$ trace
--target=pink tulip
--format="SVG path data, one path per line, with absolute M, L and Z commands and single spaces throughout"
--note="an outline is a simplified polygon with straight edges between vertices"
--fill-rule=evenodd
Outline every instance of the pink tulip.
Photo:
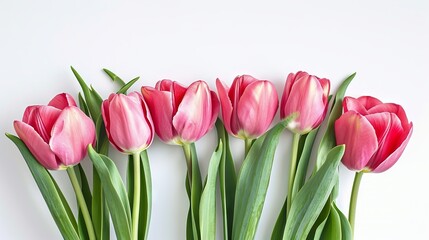
M 330 89 L 330 80 L 323 78 L 322 79 L 304 72 L 299 72 L 295 74 L 291 73 L 288 75 L 281 101 L 280 113 L 280 117 L 284 119 L 296 113 L 296 118 L 290 123 L 288 127 L 293 133 L 304 134 L 319 126 L 325 117 L 328 103 L 328 97 Z
M 355 171 L 373 172 L 377 173 L 385 171 L 391 167 L 396 163 L 403 152 L 411 136 L 413 127 L 412 122 L 408 122 L 406 114 L 401 106 L 393 103 L 383 103 L 374 97 L 364 96 L 357 99 L 350 97 L 346 97 L 343 102 L 344 113 L 335 123 L 335 131 L 337 144 L 346 144 L 346 150 L 342 162 L 349 169 Z
M 51 100 L 47 106 L 30 106 L 26 108 L 22 121 L 14 121 L 14 128 L 18 135 L 26 145 L 41 165 L 48 169 L 53 170 L 63 169 L 77 164 L 86 156 L 87 150 L 87 145 L 95 143 L 95 126 L 91 119 L 84 114 L 76 105 L 74 100 L 69 94 L 63 93 L 57 95 Z
M 187 88 L 182 86 L 178 83 L 170 80 L 162 80 L 157 83 L 155 88 L 149 87 L 142 87 L 142 92 L 152 114 L 156 132 L 162 141 L 171 144 L 177 144 L 181 145 L 197 141 L 209 131 L 213 127 L 219 111 L 219 102 L 215 93 L 209 89 L 208 85 L 203 81 L 197 81 L 193 83 Z
M 278 96 L 274 86 L 272 83 L 266 80 L 259 80 L 248 75 L 242 75 L 235 78 L 231 88 L 226 87 L 218 78 L 216 83 L 222 108 L 222 117 L 226 130 L 231 134 L 240 138 L 247 139 L 254 139 L 264 134 L 272 122 L 278 107 Z
M 108 99 L 103 101 L 102 108 L 102 114 L 108 137 L 111 143 L 120 151 L 127 154 L 138 153 L 148 148 L 153 141 L 154 133 L 154 129 L 151 115 L 145 102 L 141 94 L 137 92 L 132 92 L 127 95 L 121 94 L 111 94 Z

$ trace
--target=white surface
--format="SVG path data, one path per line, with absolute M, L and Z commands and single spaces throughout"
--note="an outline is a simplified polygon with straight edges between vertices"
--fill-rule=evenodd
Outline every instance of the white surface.
M 255 3 L 248 1 L 159 1 L 123 3 L 113 1 L 3 1 L 0 5 L 0 74 L 2 83 L 0 132 L 13 132 L 12 121 L 20 118 L 27 105 L 44 104 L 58 92 L 68 92 L 77 97 L 79 87 L 68 67 L 72 64 L 83 77 L 105 96 L 116 88 L 100 70 L 105 66 L 127 80 L 138 75 L 142 78 L 134 89 L 138 91 L 140 85 L 153 85 L 162 78 L 169 78 L 185 83 L 200 79 L 207 80 L 212 88 L 217 77 L 230 84 L 237 74 L 250 74 L 258 78 L 272 80 L 281 94 L 286 74 L 302 70 L 330 79 L 335 87 L 346 76 L 356 70 L 358 74 L 347 93 L 352 96 L 373 95 L 384 101 L 401 103 L 414 123 L 414 134 L 400 161 L 390 170 L 382 174 L 366 174 L 362 182 L 357 213 L 356 240 L 405 239 L 428 239 L 429 214 L 427 140 L 429 129 L 429 104 L 427 71 L 429 67 L 429 3 L 423 0 L 381 1 L 320 1 L 300 3 L 288 3 L 284 1 L 262 1 Z M 1 137 L 0 200 L 0 239 L 61 239 L 60 235 L 24 161 L 15 147 L 6 137 Z M 149 239 L 184 239 L 187 199 L 183 185 L 185 174 L 185 165 L 180 148 L 164 145 L 157 140 L 149 150 L 153 175 L 153 214 Z M 283 135 L 273 168 L 272 179 L 256 239 L 268 239 L 285 194 L 288 164 L 290 134 Z M 353 173 L 341 168 L 341 188 L 339 206 L 346 212 Z M 213 133 L 197 143 L 201 156 L 201 166 L 205 175 L 209 155 L 214 146 L 215 137 Z M 54 172 L 55 176 L 72 203 L 74 198 L 65 172 Z M 242 144 L 235 140 L 232 144 L 238 160 L 242 154 Z M 125 164 L 124 155 L 116 154 L 117 163 L 123 173 Z M 84 164 L 89 167 L 87 159 Z

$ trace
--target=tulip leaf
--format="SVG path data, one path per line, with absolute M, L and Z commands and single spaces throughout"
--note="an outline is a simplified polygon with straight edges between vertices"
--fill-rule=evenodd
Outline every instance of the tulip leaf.
M 219 140 L 221 140 L 223 144 L 222 155 L 220 162 L 219 171 L 220 187 L 220 191 L 222 206 L 223 223 L 224 239 L 225 240 L 231 239 L 232 235 L 233 216 L 234 212 L 234 207 L 236 184 L 236 172 L 235 167 L 230 148 L 228 134 L 221 120 L 217 119 L 216 126 Z
M 249 152 L 244 161 L 238 176 L 234 212 L 233 232 L 232 239 L 238 240 L 247 239 L 253 239 L 255 235 L 258 224 L 263 207 L 268 187 L 276 148 L 278 144 L 280 135 L 287 125 L 291 118 L 289 118 L 280 122 L 261 137 L 254 142 Z
M 87 116 L 90 116 L 90 113 L 87 105 L 83 97 L 82 96 L 82 95 L 79 91 L 78 95 L 78 99 L 80 108 Z
M 140 207 L 139 220 L 139 228 L 138 239 L 148 239 L 148 235 L 150 223 L 152 203 L 152 184 L 150 167 L 149 160 L 146 150 L 141 153 L 141 162 L 140 166 L 142 175 L 141 180 L 141 185 L 140 183 L 141 189 Z
M 222 140 L 219 140 L 217 150 L 213 154 L 210 160 L 208 170 L 205 187 L 201 195 L 199 214 L 200 214 L 200 227 L 201 239 L 208 240 L 216 240 L 216 183 L 220 161 L 222 156 L 223 151 L 223 147 Z
M 332 196 L 332 195 L 330 196 L 326 202 L 321 212 L 317 218 L 310 231 L 307 237 L 307 239 L 319 239 L 322 233 L 331 210 Z
M 101 114 L 100 109 L 100 105 L 98 97 L 96 95 L 100 96 L 98 94 L 94 95 L 94 91 L 96 93 L 93 89 L 88 87 L 88 86 L 83 79 L 76 70 L 72 67 L 71 68 L 71 69 L 82 89 L 88 108 L 94 123 Z
M 334 98 L 327 125 L 324 135 L 319 145 L 316 164 L 315 172 L 320 168 L 328 153 L 336 144 L 335 134 L 334 127 L 335 121 L 341 116 L 342 112 L 342 102 L 346 92 L 347 88 L 357 73 L 353 73 L 353 74 L 346 78 L 339 87 Z
M 78 232 L 76 232 L 76 221 L 74 217 L 71 213 L 70 208 L 61 191 L 55 181 L 47 170 L 41 165 L 37 161 L 22 141 L 22 140 L 15 136 L 10 134 L 5 134 L 18 148 L 26 162 L 47 205 L 56 224 L 64 239 L 69 240 L 79 240 Z
M 119 77 L 117 75 L 111 71 L 105 68 L 103 68 L 103 71 L 110 77 L 113 82 L 118 82 L 121 87 L 125 85 L 125 82 Z
M 353 236 L 351 226 L 347 218 L 338 208 L 335 203 L 334 201 L 332 204 L 332 205 L 335 209 L 337 212 L 339 216 L 341 224 L 341 226 L 342 240 L 352 240 L 353 238 Z
M 74 167 L 75 169 L 76 176 L 79 182 L 79 184 L 83 194 L 85 202 L 88 208 L 91 209 L 92 203 L 92 196 L 87 179 L 86 175 L 80 163 L 78 165 Z M 81 239 L 81 240 L 88 239 L 89 239 L 85 221 L 82 213 L 81 210 L 78 205 L 79 210 L 78 217 L 78 225 L 79 235 Z M 91 216 L 91 211 L 90 214 Z
M 127 194 L 118 170 L 111 159 L 103 155 L 99 154 L 89 145 L 88 150 L 89 156 L 94 165 L 97 170 L 105 196 L 106 201 L 111 214 L 112 221 L 115 229 L 116 235 L 119 240 L 126 240 L 131 239 L 131 213 Z
M 288 218 L 293 219 L 293 221 L 287 221 L 286 224 L 283 239 L 291 240 L 306 239 L 306 238 L 317 219 L 330 195 L 333 188 L 338 178 L 338 167 L 341 159 L 344 153 L 344 144 L 333 148 L 328 154 L 324 163 L 318 171 L 308 180 L 297 194 L 295 199 L 292 203 Z
M 322 232 L 320 236 L 321 237 L 316 239 L 322 239 L 320 240 L 326 239 L 342 239 L 341 225 L 341 221 L 338 213 L 335 208 L 331 207 L 329 215 L 324 225 L 323 231 Z
M 133 84 L 138 81 L 140 77 L 137 77 L 133 79 L 123 86 L 122 86 L 120 90 L 117 91 L 117 93 L 127 94 L 125 93 L 127 92 L 129 88 L 131 88 Z
M 275 224 L 271 235 L 271 240 L 281 240 L 283 236 L 284 230 L 286 224 L 287 216 L 287 196 L 286 198 L 283 205 Z

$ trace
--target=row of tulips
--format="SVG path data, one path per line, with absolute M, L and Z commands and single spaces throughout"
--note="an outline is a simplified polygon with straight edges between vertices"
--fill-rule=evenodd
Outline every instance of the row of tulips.
M 147 149 L 152 143 L 155 133 L 164 143 L 182 146 L 188 170 L 185 182 L 190 204 L 186 226 L 186 239 L 216 239 L 216 190 L 219 177 L 223 222 L 223 239 L 254 239 L 267 191 L 275 152 L 281 134 L 286 128 L 293 133 L 289 175 L 287 196 L 272 233 L 271 239 L 352 239 L 358 188 L 363 172 L 384 172 L 398 160 L 410 138 L 413 126 L 400 105 L 382 102 L 375 98 L 366 96 L 358 98 L 344 97 L 346 89 L 356 74 L 349 76 L 340 86 L 335 94 L 330 95 L 330 81 L 302 72 L 289 74 L 280 102 L 280 122 L 269 130 L 279 107 L 277 91 L 271 82 L 244 75 L 236 77 L 230 87 L 218 79 L 216 83 L 218 95 L 203 81 L 196 81 L 187 87 L 170 80 L 161 80 L 155 87 L 143 86 L 140 92 L 125 93 L 139 78 L 126 82 L 105 68 L 109 77 L 121 85 L 120 90 L 104 101 L 95 90 L 87 85 L 79 74 L 72 69 L 83 91 L 79 96 L 80 109 L 71 95 L 64 93 L 57 95 L 45 106 L 28 106 L 21 121 L 15 121 L 14 126 L 18 137 L 6 134 L 20 149 L 42 193 L 64 239 L 109 239 L 109 218 L 111 218 L 118 239 L 147 239 L 151 212 L 151 175 Z M 349 220 L 335 205 L 338 180 L 338 166 L 341 159 L 345 166 L 356 173 L 349 210 Z M 195 143 L 216 125 L 218 135 L 218 145 L 210 159 L 208 172 L 203 185 Z M 76 194 L 79 210 L 77 221 L 61 191 L 48 170 L 66 169 Z M 113 162 L 108 156 L 110 143 L 119 151 L 129 156 L 126 185 Z M 229 144 L 228 135 L 243 139 L 245 147 L 245 159 L 237 172 Z M 311 176 L 307 176 L 311 154 L 319 128 L 327 115 L 326 127 L 316 152 L 316 164 Z M 93 185 L 91 191 L 83 168 L 79 163 L 88 153 L 93 165 Z

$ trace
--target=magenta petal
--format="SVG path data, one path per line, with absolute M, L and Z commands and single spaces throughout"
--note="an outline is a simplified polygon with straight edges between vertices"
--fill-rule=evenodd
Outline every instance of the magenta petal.
M 211 94 L 208 87 L 206 83 L 202 81 L 197 81 L 190 85 L 180 105 L 176 114 L 173 118 L 173 125 L 178 133 L 182 140 L 189 142 L 194 142 L 203 136 L 208 130 L 211 124 L 210 122 L 212 117 L 212 109 Z
M 210 124 L 206 132 L 213 128 L 216 121 L 219 115 L 220 105 L 220 103 L 216 94 L 214 91 L 210 91 L 211 97 L 212 112 L 212 116 L 210 120 Z
M 55 155 L 52 151 L 49 146 L 38 134 L 33 128 L 25 123 L 18 121 L 14 121 L 14 127 L 16 132 L 19 137 L 25 144 L 40 164 L 46 168 L 51 170 L 55 170 L 59 168 L 59 164 L 57 162 Z
M 366 108 L 365 107 L 359 100 L 352 97 L 345 97 L 343 100 L 343 106 L 344 112 L 350 111 L 354 111 L 363 115 L 367 115 L 368 113 Z
M 357 99 L 364 108 L 368 110 L 377 105 L 382 104 L 382 102 L 376 98 L 375 98 L 371 96 L 362 96 Z
M 175 115 L 180 104 L 185 94 L 187 89 L 178 83 L 177 82 L 173 82 L 171 88 L 170 93 L 171 91 L 172 97 L 173 115 Z
M 290 112 L 286 110 L 286 104 L 290 95 L 290 93 L 292 89 L 292 87 L 295 81 L 295 74 L 291 73 L 290 73 L 287 78 L 282 96 L 280 110 L 280 118 L 283 119 L 289 116 Z
M 55 124 L 52 130 L 52 136 L 49 143 L 52 150 L 63 165 L 68 166 L 74 165 L 78 163 L 86 156 L 87 148 L 88 144 L 94 144 L 95 140 L 95 127 L 93 121 L 84 114 L 79 108 L 71 106 L 64 109 Z
M 34 128 L 34 129 L 42 138 L 47 144 L 51 136 L 51 131 L 53 126 L 62 111 L 52 106 L 29 106 L 24 113 L 23 121 L 29 125 Z
M 177 133 L 173 127 L 172 122 L 173 118 L 172 97 L 171 92 L 167 91 L 160 91 L 150 87 L 142 87 L 141 91 L 146 102 L 150 110 L 151 115 L 155 129 L 157 134 L 161 140 L 167 143 L 171 142 L 177 135 Z
M 272 121 L 277 111 L 278 105 L 278 96 L 276 91 L 274 85 L 267 81 L 256 81 L 248 85 L 241 97 L 238 106 L 236 110 L 240 125 L 246 137 L 251 139 L 256 138 L 265 133 Z
M 398 116 L 404 129 L 410 129 L 408 119 L 404 110 L 400 105 L 392 103 L 384 103 L 375 106 L 368 110 L 368 112 L 369 114 L 382 112 L 388 112 L 393 113 Z
M 400 146 L 393 151 L 387 158 L 374 169 L 371 171 L 375 173 L 380 173 L 385 171 L 392 167 L 399 159 L 408 143 L 412 134 L 413 129 L 413 125 L 414 124 L 410 123 L 410 127 L 408 131 L 405 139 L 401 142 Z
M 343 114 L 335 123 L 335 130 L 336 140 L 338 145 L 342 144 L 346 144 L 345 152 L 342 161 L 345 166 L 351 170 L 360 171 L 364 169 L 371 157 L 378 148 L 378 143 L 375 131 L 368 120 L 360 114 L 353 111 L 350 111 Z
M 219 96 L 221 107 L 221 115 L 223 122 L 224 126 L 228 133 L 229 133 L 236 136 L 237 132 L 232 132 L 231 127 L 231 120 L 233 109 L 231 101 L 228 95 L 228 91 L 229 91 L 228 87 L 224 84 L 218 79 L 217 78 L 216 83 L 217 89 Z
M 57 108 L 61 110 L 69 106 L 77 106 L 75 101 L 72 96 L 66 93 L 62 93 L 57 95 L 48 103 L 48 106 L 51 106 Z

